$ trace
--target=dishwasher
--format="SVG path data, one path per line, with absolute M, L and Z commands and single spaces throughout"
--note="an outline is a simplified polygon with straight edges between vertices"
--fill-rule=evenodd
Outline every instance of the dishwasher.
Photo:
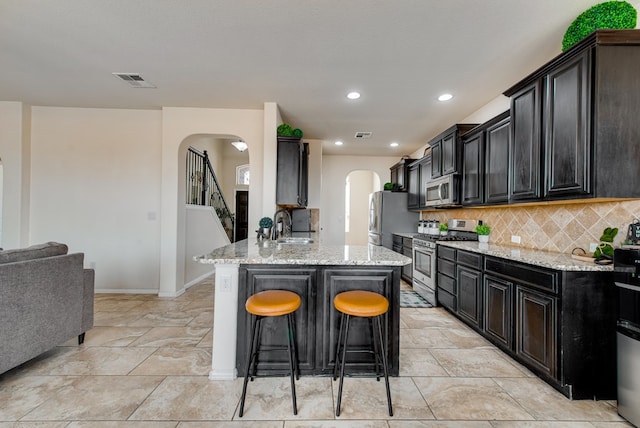
M 617 386 L 618 414 L 636 426 L 640 426 L 640 246 L 622 246 L 627 247 L 614 250 L 614 274 L 615 282 L 618 292 L 618 315 L 616 336 L 617 346 Z

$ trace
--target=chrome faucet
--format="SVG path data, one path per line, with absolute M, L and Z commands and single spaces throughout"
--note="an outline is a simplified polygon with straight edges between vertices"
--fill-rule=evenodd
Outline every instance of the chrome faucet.
M 280 236 L 287 237 L 291 236 L 292 223 L 292 219 L 290 213 L 285 209 L 280 209 L 275 212 L 273 219 L 273 224 L 272 239 L 277 240 Z M 279 229 L 281 225 L 281 231 Z

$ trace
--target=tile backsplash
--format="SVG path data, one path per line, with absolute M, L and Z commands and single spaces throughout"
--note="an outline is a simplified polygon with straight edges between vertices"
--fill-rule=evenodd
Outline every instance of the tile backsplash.
M 555 252 L 568 253 L 578 246 L 588 252 L 590 243 L 598 243 L 603 231 L 606 227 L 617 227 L 619 231 L 614 241 L 614 246 L 620 246 L 626 238 L 628 225 L 640 217 L 640 199 L 612 202 L 596 202 L 583 200 L 578 202 L 558 204 L 470 208 L 432 211 L 422 211 L 421 219 L 436 219 L 442 222 L 454 218 L 480 220 L 491 227 L 490 243 L 536 249 Z M 511 240 L 512 235 L 521 236 L 521 244 L 514 244 Z

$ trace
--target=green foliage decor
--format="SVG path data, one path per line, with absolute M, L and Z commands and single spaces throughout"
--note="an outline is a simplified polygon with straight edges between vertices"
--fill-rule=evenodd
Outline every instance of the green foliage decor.
M 393 184 L 390 182 L 388 182 L 384 184 L 383 189 L 389 191 L 389 190 L 393 190 Z
M 597 258 L 603 255 L 613 257 L 614 251 L 612 244 L 614 239 L 618 232 L 618 228 L 613 228 L 607 227 L 600 238 L 600 244 L 594 252 L 593 257 Z
M 443 231 L 448 231 L 448 227 L 447 223 L 440 223 L 439 228 L 439 230 L 445 232 Z
M 636 27 L 637 11 L 631 4 L 625 1 L 609 1 L 598 4 L 590 8 L 578 16 L 568 28 L 565 33 L 562 43 L 562 51 L 566 51 L 589 34 L 598 29 L 631 29 Z
M 479 235 L 489 235 L 491 230 L 490 226 L 489 226 L 485 224 L 481 224 L 483 225 L 478 225 L 476 228 L 476 233 Z
M 289 124 L 283 123 L 277 127 L 277 136 L 294 136 L 293 132 L 294 130 Z
M 259 227 L 264 228 L 271 228 L 273 224 L 273 222 L 271 218 L 269 217 L 264 217 L 260 219 L 259 223 Z

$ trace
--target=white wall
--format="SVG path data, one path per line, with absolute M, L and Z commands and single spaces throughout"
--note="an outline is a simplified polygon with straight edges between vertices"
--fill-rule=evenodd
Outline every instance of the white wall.
M 389 168 L 398 162 L 398 157 L 387 157 L 337 156 L 328 156 L 323 156 L 322 163 L 322 208 L 320 212 L 321 233 L 320 238 L 324 243 L 332 245 L 343 245 L 345 241 L 344 223 L 345 203 L 345 185 L 347 175 L 355 170 L 361 170 L 365 167 L 379 175 L 382 182 L 389 181 L 390 175 Z
M 85 266 L 96 266 L 96 290 L 156 292 L 159 284 L 160 210 L 161 112 L 148 110 L 102 109 L 32 107 L 31 235 L 31 244 L 53 240 L 66 243 L 72 252 L 85 252 Z
M 18 248 L 29 244 L 29 230 L 30 174 L 31 167 L 30 150 L 30 134 L 31 114 L 28 106 L 18 102 L 0 102 L 0 157 L 3 161 L 4 169 L 2 215 L 4 226 L 2 230 L 2 247 L 7 248 Z
M 197 263 L 193 259 L 194 256 L 205 254 L 210 252 L 214 249 L 229 244 L 229 240 L 215 212 L 214 208 L 206 206 L 187 205 L 186 210 L 185 267 L 185 275 L 184 282 L 187 287 L 193 285 L 214 272 L 214 265 Z
M 369 170 L 359 170 L 351 172 L 347 177 L 350 185 L 350 200 L 344 202 L 349 204 L 349 231 L 345 233 L 345 244 L 350 245 L 367 245 L 368 241 L 369 196 L 374 190 L 374 183 L 379 175 Z M 377 183 L 381 182 L 378 178 Z

